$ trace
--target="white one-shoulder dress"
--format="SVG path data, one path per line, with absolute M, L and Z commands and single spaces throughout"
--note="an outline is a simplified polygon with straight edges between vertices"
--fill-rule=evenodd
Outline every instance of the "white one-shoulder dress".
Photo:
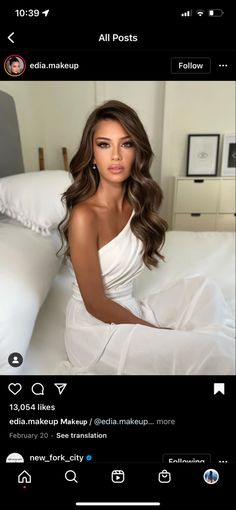
M 173 285 L 140 301 L 133 296 L 133 283 L 144 267 L 142 256 L 142 243 L 132 232 L 130 226 L 131 217 L 123 230 L 113 239 L 99 250 L 99 258 L 106 296 L 131 311 L 134 315 L 160 327 L 169 327 L 173 330 L 158 329 L 137 324 L 113 324 L 105 323 L 91 315 L 86 309 L 74 275 L 73 292 L 66 311 L 65 344 L 69 361 L 63 363 L 60 372 L 71 374 L 150 374 L 154 375 L 215 374 L 233 374 L 235 353 L 234 324 L 233 315 L 219 287 L 216 282 L 202 275 L 194 275 L 183 278 Z

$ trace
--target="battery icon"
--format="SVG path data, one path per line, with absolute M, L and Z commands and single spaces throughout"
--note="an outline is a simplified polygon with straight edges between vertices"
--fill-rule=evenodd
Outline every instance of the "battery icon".
M 208 15 L 212 17 L 219 17 L 223 16 L 224 12 L 222 9 L 213 9 L 208 11 Z

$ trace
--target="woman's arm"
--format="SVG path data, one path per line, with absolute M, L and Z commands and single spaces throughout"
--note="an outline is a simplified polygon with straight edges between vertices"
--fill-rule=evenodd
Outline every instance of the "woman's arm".
M 125 324 L 140 324 L 152 327 L 157 327 L 137 317 L 124 307 L 106 297 L 104 289 L 99 261 L 97 246 L 98 237 L 97 220 L 96 214 L 85 204 L 81 204 L 72 210 L 69 224 L 69 243 L 71 260 L 83 300 L 86 308 L 89 313 L 98 319 L 106 323 Z

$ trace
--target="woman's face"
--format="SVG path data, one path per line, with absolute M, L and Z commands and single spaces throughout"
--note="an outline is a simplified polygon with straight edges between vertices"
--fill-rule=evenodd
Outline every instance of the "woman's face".
M 11 67 L 11 73 L 14 74 L 19 74 L 20 72 L 20 63 L 18 62 L 13 62 L 10 67 Z
M 101 121 L 97 124 L 93 138 L 93 163 L 95 163 L 98 169 L 101 178 L 113 182 L 124 182 L 130 175 L 133 164 L 135 160 L 136 151 L 132 139 L 118 121 L 109 119 Z

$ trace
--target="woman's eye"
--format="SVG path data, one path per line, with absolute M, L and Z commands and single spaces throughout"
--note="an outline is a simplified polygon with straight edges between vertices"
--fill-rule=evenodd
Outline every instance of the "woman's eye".
M 128 142 L 123 142 L 121 145 L 121 147 L 130 148 L 134 146 L 134 143 L 131 141 L 126 141 Z M 109 148 L 110 146 L 110 144 L 106 142 L 101 142 L 97 143 L 97 146 L 101 148 Z
M 127 148 L 133 147 L 134 145 L 132 141 L 129 141 L 125 142 L 121 145 Z
M 109 144 L 105 142 L 102 142 L 98 143 L 98 146 L 102 148 L 106 148 L 109 147 Z

